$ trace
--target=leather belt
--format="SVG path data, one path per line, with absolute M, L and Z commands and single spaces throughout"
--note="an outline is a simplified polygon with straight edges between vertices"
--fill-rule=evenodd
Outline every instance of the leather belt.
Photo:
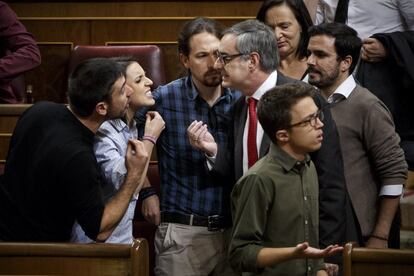
M 222 229 L 227 228 L 231 226 L 230 222 L 226 221 L 223 216 L 217 215 L 212 215 L 207 217 L 190 214 L 184 214 L 173 212 L 161 212 L 161 222 L 171 223 L 175 223 L 193 226 L 198 226 L 207 227 L 209 231 L 218 231 Z

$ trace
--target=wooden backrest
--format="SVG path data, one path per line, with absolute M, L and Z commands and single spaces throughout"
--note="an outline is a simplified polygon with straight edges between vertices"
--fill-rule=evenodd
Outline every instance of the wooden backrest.
M 102 276 L 117 275 L 147 276 L 149 272 L 148 263 L 148 242 L 144 239 L 135 239 L 132 245 L 118 244 L 84 244 L 62 243 L 8 243 L 0 242 L 0 275 L 75 275 L 79 276 L 94 275 Z
M 403 276 L 410 276 L 414 275 L 414 250 L 388 249 L 375 249 L 359 247 L 351 243 L 345 245 L 343 256 L 344 276 L 367 275 L 396 276 L 394 275 Z

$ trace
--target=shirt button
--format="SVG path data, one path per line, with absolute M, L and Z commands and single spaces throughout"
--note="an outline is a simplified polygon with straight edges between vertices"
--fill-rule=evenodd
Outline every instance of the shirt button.
M 307 225 L 308 224 L 308 220 L 305 220 L 305 224 Z
M 308 267 L 308 271 L 311 271 L 311 267 L 309 265 Z
M 306 201 L 307 200 L 307 196 L 304 196 L 304 200 Z

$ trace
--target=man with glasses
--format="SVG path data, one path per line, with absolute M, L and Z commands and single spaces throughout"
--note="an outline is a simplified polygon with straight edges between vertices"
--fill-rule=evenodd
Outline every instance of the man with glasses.
M 257 111 L 259 120 L 266 134 L 272 142 L 268 153 L 252 167 L 247 172 L 236 184 L 232 193 L 233 230 L 230 245 L 230 262 L 237 271 L 251 272 L 262 275 L 326 275 L 325 267 L 322 258 L 343 250 L 337 246 L 330 246 L 323 250 L 318 250 L 318 182 L 316 170 L 313 163 L 307 153 L 320 149 L 323 138 L 323 111 L 318 109 L 312 97 L 316 90 L 311 86 L 304 83 L 292 83 L 282 85 L 272 89 L 263 96 L 259 102 Z
M 308 48 L 309 56 L 308 61 L 309 83 L 318 87 L 332 105 L 331 109 L 333 117 L 338 126 L 343 157 L 347 187 L 355 214 L 355 225 L 350 221 L 347 228 L 354 231 L 348 240 L 358 240 L 361 245 L 374 248 L 386 248 L 388 243 L 394 246 L 399 246 L 399 227 L 392 227 L 392 222 L 398 208 L 400 196 L 406 179 L 407 165 L 404 159 L 404 154 L 399 145 L 400 140 L 395 130 L 391 114 L 384 103 L 366 89 L 357 85 L 351 73 L 355 67 L 360 53 L 361 41 L 355 30 L 343 24 L 337 23 L 330 23 L 311 27 L 309 31 L 310 37 Z M 347 217 L 352 220 L 352 215 Z
M 269 89 L 279 85 L 296 81 L 284 76 L 276 70 L 279 62 L 277 43 L 273 31 L 266 25 L 256 20 L 249 20 L 238 23 L 226 30 L 220 42 L 215 68 L 222 70 L 223 86 L 230 87 L 240 90 L 244 95 L 235 105 L 234 109 L 233 126 L 230 130 L 233 143 L 225 144 L 217 143 L 205 128 L 195 126 L 189 127 L 189 136 L 198 141 L 194 146 L 206 152 L 210 157 L 211 175 L 233 175 L 234 183 L 260 158 L 268 152 L 271 140 L 264 132 L 262 127 L 256 116 L 256 104 Z M 336 127 L 328 109 L 325 113 L 323 132 L 326 138 L 323 143 L 321 149 L 311 155 L 316 167 L 319 179 L 320 201 L 320 227 L 321 247 L 325 247 L 330 244 L 342 244 L 345 240 L 345 219 L 346 193 L 341 154 Z M 314 99 L 321 110 L 326 102 L 320 94 L 316 92 Z
M 215 178 L 208 175 L 205 169 L 206 157 L 204 153 L 191 147 L 194 137 L 187 137 L 186 129 L 193 121 L 204 122 L 202 126 L 209 130 L 220 143 L 228 144 L 227 130 L 230 126 L 232 107 L 241 94 L 222 87 L 220 70 L 213 68 L 216 60 L 215 52 L 219 46 L 222 29 L 218 22 L 205 18 L 195 18 L 184 25 L 179 35 L 178 42 L 179 57 L 181 62 L 188 71 L 188 75 L 156 89 L 153 94 L 156 103 L 155 108 L 165 120 L 165 128 L 157 143 L 157 153 L 161 182 L 161 193 L 160 204 L 157 196 L 147 189 L 140 196 L 144 194 L 143 213 L 152 222 L 159 225 L 155 237 L 156 264 L 155 275 L 208 275 L 227 257 L 224 238 L 225 229 L 231 227 L 230 200 L 231 186 L 226 178 Z M 226 272 L 221 275 L 230 275 Z

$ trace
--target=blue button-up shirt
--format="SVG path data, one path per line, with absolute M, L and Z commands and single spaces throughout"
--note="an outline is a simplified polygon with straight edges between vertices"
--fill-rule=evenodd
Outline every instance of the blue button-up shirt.
M 231 126 L 233 105 L 240 96 L 240 92 L 235 92 L 225 88 L 221 96 L 211 108 L 206 101 L 199 96 L 190 76 L 174 81 L 155 90 L 153 94 L 156 101 L 155 110 L 159 112 L 164 119 L 166 127 L 157 141 L 157 152 L 161 181 L 161 196 L 160 201 L 161 211 L 177 212 L 185 214 L 193 214 L 202 216 L 215 215 L 222 215 L 230 218 L 230 211 L 229 198 L 233 183 L 228 183 L 223 179 L 214 179 L 208 175 L 206 168 L 206 158 L 203 152 L 195 149 L 190 145 L 186 129 L 195 120 L 202 121 L 207 125 L 210 132 L 214 137 L 216 142 L 221 145 L 228 143 L 228 130 Z M 144 122 L 144 114 L 139 114 L 140 121 Z
M 131 139 L 137 139 L 138 133 L 135 123 L 130 129 L 122 119 L 115 119 L 104 122 L 100 127 L 95 137 L 95 141 L 94 148 L 97 161 L 101 168 L 105 176 L 106 181 L 117 190 L 119 190 L 124 181 L 127 171 L 125 165 L 125 158 L 128 142 Z M 108 243 L 132 243 L 133 238 L 132 231 L 132 222 L 134 215 L 137 197 L 133 196 L 126 212 L 121 220 L 110 236 L 106 241 Z M 71 241 L 76 242 L 84 243 L 93 242 L 85 234 L 78 224 L 75 224 L 72 233 Z M 105 196 L 113 195 L 111 193 Z

